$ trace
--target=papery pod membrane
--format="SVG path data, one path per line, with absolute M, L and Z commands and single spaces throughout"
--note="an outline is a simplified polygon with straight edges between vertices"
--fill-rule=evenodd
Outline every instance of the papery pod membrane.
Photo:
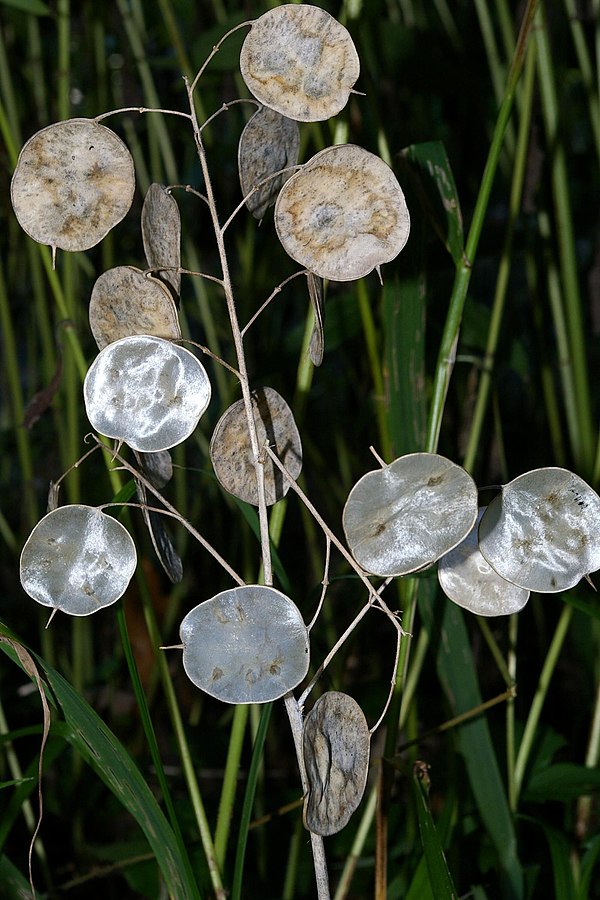
M 220 483 L 228 492 L 249 503 L 257 506 L 259 502 L 255 468 L 244 401 L 240 400 L 229 407 L 220 419 L 214 431 L 210 446 L 210 454 L 216 476 Z M 252 391 L 252 407 L 260 449 L 267 441 L 294 480 L 299 476 L 302 466 L 302 449 L 300 436 L 291 410 L 285 400 L 273 388 L 265 387 Z M 264 463 L 265 504 L 271 505 L 284 497 L 289 488 L 289 483 L 267 456 Z
M 267 107 L 262 107 L 250 118 L 241 135 L 238 147 L 238 168 L 242 193 L 247 196 L 246 205 L 255 218 L 261 220 L 269 206 L 273 205 L 282 185 L 290 176 L 292 172 L 284 172 L 280 176 L 271 178 L 255 192 L 251 194 L 252 189 L 263 180 L 288 167 L 297 165 L 300 142 L 300 133 L 296 122 Z
M 22 148 L 11 182 L 11 199 L 16 216 L 23 230 L 37 242 L 68 251 L 86 250 L 98 244 L 115 225 L 123 219 L 131 206 L 135 189 L 135 176 L 133 160 L 126 146 L 114 132 L 93 120 L 77 118 L 50 125 L 34 134 Z
M 583 577 L 600 568 L 600 497 L 583 479 L 568 470 L 556 466 L 529 471 L 504 486 L 501 492 L 489 505 L 479 525 L 479 547 L 484 557 L 502 577 L 527 590 L 548 593 L 563 591 L 574 586 Z
M 146 477 L 154 487 L 160 490 L 171 480 L 173 473 L 173 466 L 171 454 L 167 449 L 161 451 L 135 454 L 137 461 Z
M 130 266 L 118 266 L 103 273 L 96 281 L 92 290 L 89 309 L 90 328 L 100 350 L 123 337 L 146 334 L 173 340 L 182 339 L 177 310 L 169 289 L 157 278 L 144 274 L 140 269 Z
M 142 513 L 147 527 L 158 559 L 171 582 L 175 584 L 181 582 L 183 575 L 183 566 L 182 561 L 173 544 L 166 528 L 164 515 L 153 511 L 147 507 L 153 505 L 152 500 L 148 503 L 148 497 L 145 485 L 136 478 L 136 490 L 139 501 L 142 505 Z M 173 472 L 172 458 L 168 450 L 151 453 L 141 453 L 134 451 L 139 466 L 147 480 L 158 490 L 162 489 L 171 479 Z
M 447 597 L 458 605 L 477 615 L 486 616 L 497 616 L 513 614 L 522 610 L 529 599 L 530 592 L 513 584 L 500 576 L 485 559 L 479 550 L 478 539 L 478 527 L 485 510 L 485 506 L 479 510 L 475 525 L 463 541 L 438 561 L 438 579 L 441 587 Z
M 472 479 L 464 469 L 442 456 L 428 453 L 414 453 L 399 458 L 387 466 L 364 475 L 350 491 L 343 513 L 343 525 L 348 545 L 356 561 L 369 573 L 385 577 L 409 574 L 429 566 L 460 543 L 474 525 L 478 512 L 477 489 Z
M 321 366 L 324 356 L 324 323 L 325 315 L 322 280 L 311 272 L 307 272 L 307 276 L 309 296 L 314 317 L 314 324 L 309 347 L 309 353 L 311 361 L 316 367 Z
M 181 220 L 178 204 L 170 192 L 162 184 L 152 183 L 145 196 L 141 216 L 141 230 L 145 256 L 150 269 L 162 270 L 155 273 L 156 277 L 170 286 L 175 298 L 179 298 L 181 285 L 181 274 L 178 270 L 181 265 Z
M 183 664 L 186 674 L 195 685 L 217 699 L 233 704 L 264 703 L 278 699 L 298 685 L 306 675 L 309 663 L 309 642 L 308 631 L 297 607 L 288 597 L 275 589 L 259 585 L 245 585 L 222 592 L 192 609 L 181 622 L 180 634 L 183 645 Z
M 253 22 L 252 27 L 245 39 L 240 54 L 240 71 L 245 82 L 252 94 L 263 104 L 292 119 L 307 122 L 329 119 L 343 109 L 360 71 L 359 59 L 351 37 L 346 28 L 324 10 L 308 4 L 287 4 L 271 9 Z
M 410 231 L 410 218 L 403 192 L 391 168 L 377 156 L 358 146 L 347 144 L 331 147 L 319 152 L 284 184 L 277 199 L 274 216 L 276 231 L 285 250 L 293 259 L 321 278 L 344 282 L 357 279 L 395 258 L 405 245 Z
M 20 560 L 20 579 L 25 592 L 39 603 L 75 616 L 86 616 L 114 603 L 123 595 L 136 568 L 137 556 L 134 542 L 126 529 L 115 519 L 93 507 L 82 505 L 57 507 L 38 522 L 24 545 Z
M 333 690 L 322 695 L 307 716 L 303 728 L 303 755 L 309 793 L 305 796 L 303 816 L 305 827 L 312 832 L 324 836 L 334 834 L 344 828 L 363 797 L 368 774 L 370 747 L 370 733 L 365 717 L 357 703 L 348 695 Z
M 208 405 L 211 394 L 211 385 L 204 367 L 191 352 L 166 340 L 156 337 L 144 335 L 124 338 L 108 345 L 96 358 L 89 369 L 84 382 L 84 398 L 87 415 L 94 429 L 105 436 L 122 440 L 135 450 L 146 452 L 155 452 L 171 448 L 190 436 Z

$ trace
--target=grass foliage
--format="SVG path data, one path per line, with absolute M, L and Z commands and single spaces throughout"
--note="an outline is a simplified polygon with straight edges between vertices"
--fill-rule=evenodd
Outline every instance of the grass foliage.
M 186 109 L 182 74 L 192 77 L 225 31 L 277 3 L 254 6 L 226 0 L 90 3 L 0 1 L 0 242 L 0 546 L 0 895 L 29 896 L 28 850 L 38 817 L 38 762 L 45 717 L 36 682 L 51 703 L 42 784 L 44 814 L 33 850 L 33 876 L 39 898 L 261 897 L 290 899 L 314 896 L 310 845 L 301 822 L 300 781 L 282 704 L 233 708 L 200 694 L 185 678 L 179 654 L 157 649 L 177 642 L 178 623 L 191 607 L 231 585 L 227 576 L 184 529 L 168 524 L 186 569 L 181 585 L 168 585 L 138 513 L 123 511 L 141 556 L 134 582 L 118 606 L 81 621 L 59 615 L 46 630 L 47 613 L 23 595 L 17 571 L 21 546 L 46 508 L 48 487 L 86 451 L 81 382 L 96 351 L 87 319 L 88 296 L 99 273 L 114 265 L 144 266 L 138 219 L 149 182 L 203 186 L 191 133 L 175 117 L 123 115 L 108 120 L 134 155 L 138 188 L 132 211 L 100 245 L 82 255 L 59 253 L 55 272 L 49 252 L 22 233 L 9 205 L 9 183 L 19 149 L 30 134 L 56 120 L 134 106 Z M 599 8 L 596 0 L 528 3 L 525 15 L 536 14 L 525 42 L 517 41 L 521 23 L 508 0 L 329 2 L 321 3 L 350 30 L 361 58 L 360 91 L 335 121 L 302 126 L 302 161 L 332 142 L 351 142 L 377 153 L 392 165 L 407 197 L 413 226 L 406 249 L 382 274 L 327 287 L 324 363 L 316 370 L 307 362 L 312 323 L 304 277 L 291 280 L 247 332 L 245 345 L 250 378 L 288 397 L 301 432 L 305 457 L 301 485 L 336 534 L 341 535 L 341 510 L 352 485 L 375 465 L 369 446 L 387 461 L 414 450 L 437 450 L 465 467 L 480 485 L 497 486 L 534 467 L 566 466 L 599 488 L 600 224 Z M 600 602 L 585 581 L 563 595 L 534 596 L 519 616 L 480 620 L 444 599 L 431 572 L 399 580 L 385 595 L 410 634 L 401 644 L 395 688 L 384 726 L 374 734 L 368 792 L 347 828 L 325 842 L 333 893 L 351 898 L 600 898 L 599 758 L 600 748 Z M 207 444 L 221 412 L 237 398 L 235 379 L 208 360 L 214 400 L 193 437 L 177 449 L 168 498 L 249 583 L 259 579 L 258 519 L 254 509 L 223 494 L 212 473 Z M 385 619 L 372 610 L 337 654 L 317 688 L 347 691 L 360 703 L 370 725 L 378 719 L 393 679 L 395 636 Z M 292 493 L 271 512 L 274 577 L 310 621 L 320 599 L 325 553 L 323 536 Z M 227 236 L 241 324 L 295 268 L 276 240 L 270 213 L 259 229 L 249 215 L 238 215 Z M 181 314 L 183 331 L 234 365 L 227 312 L 219 289 L 205 279 L 183 277 Z M 203 134 L 222 220 L 240 203 L 236 142 L 252 108 L 240 103 L 217 117 Z M 334 549 L 324 610 L 311 634 L 312 660 L 318 665 L 364 603 L 364 589 Z M 202 77 L 196 108 L 201 121 L 246 90 L 237 68 L 243 29 L 227 40 Z M 129 500 L 133 485 L 126 472 L 111 476 L 97 453 L 64 478 L 62 500 L 90 504 Z M 180 190 L 185 267 L 211 272 L 218 263 L 210 222 L 194 197 Z

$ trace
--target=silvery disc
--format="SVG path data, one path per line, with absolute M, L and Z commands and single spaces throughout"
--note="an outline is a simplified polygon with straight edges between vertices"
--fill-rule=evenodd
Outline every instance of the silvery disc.
M 122 440 L 134 449 L 143 452 L 155 452 L 171 448 L 190 436 L 208 405 L 211 394 L 211 386 L 206 371 L 198 359 L 188 350 L 158 337 L 140 335 L 123 338 L 110 344 L 98 355 L 88 371 L 84 383 L 84 397 L 87 415 L 94 429 L 108 437 Z

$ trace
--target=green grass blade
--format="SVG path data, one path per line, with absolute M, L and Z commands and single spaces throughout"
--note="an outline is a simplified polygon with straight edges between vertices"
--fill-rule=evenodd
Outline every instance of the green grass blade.
M 426 765 L 417 762 L 414 767 L 411 782 L 412 791 L 417 813 L 420 835 L 432 892 L 436 900 L 455 900 L 458 896 L 449 870 L 446 861 L 443 850 L 429 806 L 429 778 Z
M 135 819 L 144 833 L 154 853 L 170 895 L 178 900 L 192 900 L 200 897 L 197 886 L 187 874 L 188 864 L 180 855 L 176 839 L 172 830 L 138 768 L 117 738 L 92 709 L 60 674 L 40 658 L 36 657 L 39 665 L 44 671 L 69 728 L 68 740 L 78 751 Z
M 0 858 L 0 883 L 4 900 L 31 900 L 31 888 L 27 879 L 12 862 L 7 856 L 3 855 Z M 44 895 L 37 892 L 37 900 L 43 900 Z
M 507 894 L 512 898 L 521 898 L 523 894 L 523 876 L 517 853 L 516 837 L 504 787 L 486 718 L 482 717 L 465 723 L 458 731 L 459 748 L 464 760 L 472 791 L 483 823 L 495 848 Z M 438 675 L 456 715 L 482 703 L 481 694 L 476 676 L 476 668 L 462 611 L 454 604 L 445 601 L 441 622 L 437 658 Z M 425 626 L 433 639 L 435 627 L 435 608 L 424 591 L 419 606 Z
M 591 895 L 590 891 L 592 882 L 592 877 L 596 874 L 596 884 L 598 880 L 598 861 L 600 857 L 600 834 L 593 838 L 581 861 L 580 876 L 577 893 L 578 900 L 587 900 Z

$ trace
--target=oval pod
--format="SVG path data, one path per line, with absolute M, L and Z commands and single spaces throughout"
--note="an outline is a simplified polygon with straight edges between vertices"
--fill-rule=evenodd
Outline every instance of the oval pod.
M 241 135 L 238 147 L 238 168 L 241 188 L 244 196 L 248 195 L 246 201 L 246 206 L 256 219 L 261 220 L 269 206 L 274 204 L 282 184 L 290 177 L 291 172 L 285 172 L 278 176 L 274 175 L 281 170 L 296 165 L 298 158 L 300 142 L 300 133 L 296 122 L 265 106 L 259 109 L 248 121 Z M 273 176 L 253 193 L 252 189 L 269 176 Z
M 39 603 L 75 616 L 88 615 L 116 602 L 124 593 L 136 568 L 137 556 L 133 540 L 122 524 L 96 508 L 78 504 L 60 507 L 50 512 L 38 522 L 24 545 L 20 560 L 20 579 L 25 592 Z
M 114 226 L 123 219 L 131 206 L 135 189 L 135 176 L 133 160 L 127 147 L 115 133 L 100 123 L 84 118 L 74 118 L 51 125 L 37 132 L 23 145 L 11 182 L 11 201 L 22 229 L 37 242 L 68 251 L 86 250 L 98 244 Z
M 197 687 L 219 700 L 234 704 L 263 703 L 278 699 L 298 685 L 306 675 L 309 663 L 309 641 L 308 632 L 298 608 L 288 597 L 276 589 L 259 585 L 244 585 L 220 593 L 192 609 L 181 622 L 180 632 L 183 648 L 183 664 L 186 674 Z
M 369 573 L 385 577 L 403 575 L 420 570 L 432 564 L 458 544 L 472 528 L 477 517 L 478 504 L 477 489 L 473 480 L 463 468 L 438 454 L 414 453 L 398 458 L 386 467 L 365 474 L 351 490 L 343 510 L 343 526 L 349 548 L 357 562 Z
M 303 728 L 303 756 L 309 790 L 305 798 L 303 816 L 305 827 L 311 832 L 324 836 L 331 835 L 343 829 L 360 803 L 366 786 L 370 749 L 370 732 L 364 715 L 359 705 L 349 696 L 341 692 L 331 691 L 322 695 L 307 716 Z
M 410 229 L 410 218 L 403 192 L 391 168 L 377 156 L 356 145 L 347 144 L 326 148 L 313 157 L 282 186 L 275 207 L 275 225 L 278 236 L 286 252 L 305 268 L 322 278 L 343 282 L 358 279 L 396 257 L 406 244 Z
M 188 350 L 161 338 L 147 335 L 124 337 L 106 346 L 94 360 L 84 380 L 84 400 L 88 417 L 95 430 L 108 437 L 125 441 L 133 449 L 144 452 L 154 452 L 168 449 L 180 443 L 191 435 L 210 400 L 211 388 L 207 373 L 198 359 Z
M 479 525 L 479 547 L 484 557 L 501 576 L 524 589 L 546 593 L 554 593 L 573 587 L 583 577 L 600 568 L 600 543 L 597 537 L 600 527 L 600 497 L 585 481 L 571 471 L 558 467 L 546 467 L 524 473 L 503 487 L 501 492 L 489 505 Z
M 268 11 L 254 21 L 243 43 L 240 55 L 240 71 L 249 90 L 263 104 L 292 119 L 305 122 L 324 120 L 338 113 L 346 104 L 360 70 L 359 58 L 350 35 L 346 28 L 322 8 L 306 4 L 284 4 Z

